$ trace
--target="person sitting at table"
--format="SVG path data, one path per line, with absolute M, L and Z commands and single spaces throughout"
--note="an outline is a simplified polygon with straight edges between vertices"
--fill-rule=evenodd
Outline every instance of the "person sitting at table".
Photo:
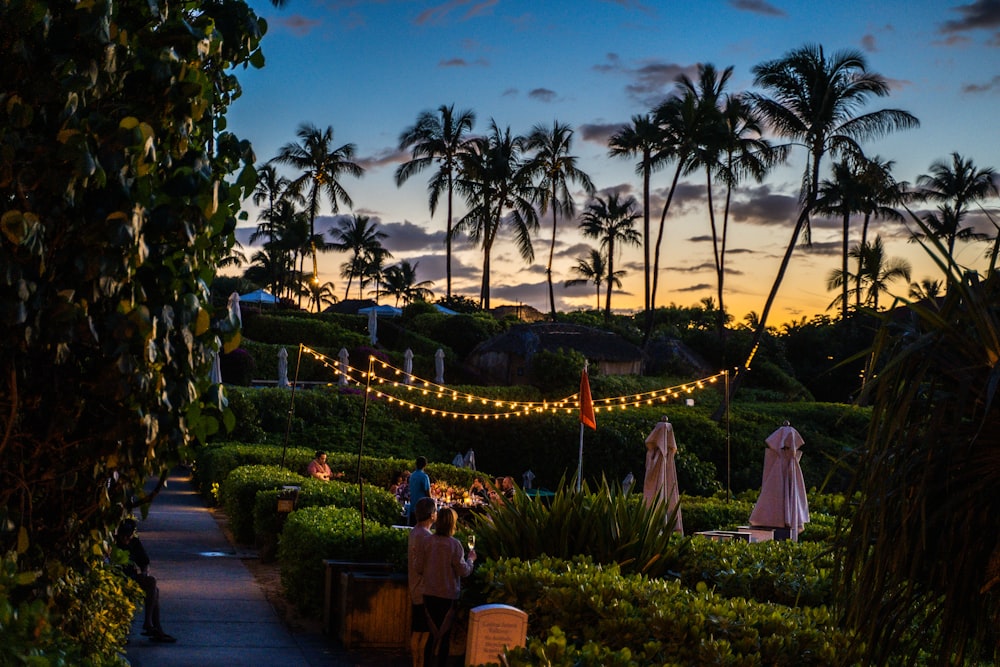
M 503 478 L 500 489 L 502 496 L 506 499 L 513 499 L 515 492 L 515 487 L 513 478 L 509 476 Z
M 314 459 L 307 465 L 307 474 L 314 478 L 326 481 L 331 479 L 332 472 L 327 462 L 327 454 L 323 451 L 316 451 Z
M 409 486 L 408 482 L 410 474 L 409 470 L 404 470 L 397 473 L 395 482 L 389 487 L 389 491 L 394 494 L 397 500 L 402 504 L 404 504 L 409 501 Z
M 473 499 L 474 502 L 489 503 L 489 492 L 485 487 L 481 478 L 475 477 L 470 488 L 470 495 Z

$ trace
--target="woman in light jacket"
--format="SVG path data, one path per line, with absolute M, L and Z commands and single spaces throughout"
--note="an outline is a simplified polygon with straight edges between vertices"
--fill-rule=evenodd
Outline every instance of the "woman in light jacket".
M 476 555 L 474 550 L 470 550 L 467 559 L 461 543 L 454 536 L 458 515 L 450 508 L 443 508 L 438 513 L 434 534 L 422 540 L 420 552 L 416 558 L 415 568 L 423 583 L 424 606 L 428 619 L 432 647 L 427 663 L 428 667 L 445 665 L 448 659 L 451 630 L 453 624 L 456 604 L 460 594 L 460 579 L 471 574 Z

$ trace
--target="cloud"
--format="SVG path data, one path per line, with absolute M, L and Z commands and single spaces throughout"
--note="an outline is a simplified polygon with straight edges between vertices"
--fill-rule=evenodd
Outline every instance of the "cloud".
M 784 11 L 763 0 L 730 0 L 729 3 L 733 8 L 766 16 L 781 17 L 786 17 L 787 15 Z
M 962 92 L 972 94 L 988 92 L 996 92 L 1000 91 L 1000 75 L 996 75 L 988 82 L 981 84 L 966 84 L 961 87 Z
M 384 242 L 385 246 L 395 253 L 400 252 L 409 252 L 423 250 L 443 251 L 445 247 L 445 230 L 430 231 L 409 221 L 384 223 L 380 226 L 380 230 L 390 235 Z
M 618 5 L 626 9 L 634 9 L 650 15 L 655 15 L 654 9 L 636 0 L 601 0 L 603 1 Z
M 731 216 L 734 221 L 760 225 L 776 225 L 787 226 L 792 224 L 798 212 L 799 206 L 797 197 L 778 192 L 773 192 L 770 186 L 765 184 L 760 186 L 742 189 L 735 192 L 731 208 Z
M 872 53 L 878 52 L 876 37 L 869 33 L 862 36 L 861 41 L 862 48 L 866 51 Z
M 695 79 L 697 72 L 697 65 L 685 65 L 652 60 L 643 61 L 635 66 L 630 66 L 622 61 L 617 53 L 607 53 L 605 62 L 594 66 L 595 71 L 606 74 L 623 76 L 633 82 L 626 85 L 625 89 L 628 96 L 645 107 L 654 107 L 667 97 L 677 78 L 683 73 Z
M 448 0 L 445 2 L 428 8 L 423 11 L 413 20 L 416 25 L 425 25 L 429 24 L 440 25 L 448 22 L 453 15 L 460 14 L 456 20 L 461 22 L 480 16 L 492 13 L 493 8 L 499 0 Z
M 611 123 L 599 124 L 592 123 L 588 124 L 582 124 L 577 128 L 581 138 L 585 141 L 596 143 L 604 147 L 607 147 L 611 137 L 623 129 L 627 125 L 624 123 Z
M 396 148 L 385 148 L 370 156 L 364 157 L 360 157 L 355 161 L 367 171 L 379 168 L 403 163 L 409 160 L 411 156 L 407 151 L 402 151 Z
M 528 93 L 528 97 L 534 100 L 547 103 L 555 101 L 557 96 L 555 91 L 545 88 L 535 88 Z
M 470 61 L 460 57 L 456 57 L 445 60 L 439 61 L 438 66 L 443 68 L 454 67 L 488 67 L 490 62 L 483 58 L 479 58 Z
M 697 292 L 716 288 L 714 286 L 707 283 L 700 283 L 684 287 L 671 288 L 670 292 L 677 292 L 684 293 Z
M 322 24 L 322 20 L 310 19 L 298 14 L 294 14 L 287 17 L 278 17 L 270 19 L 269 23 L 285 28 L 294 35 L 300 37 L 306 36 Z
M 1000 27 L 1000 0 L 976 0 L 968 4 L 953 7 L 952 11 L 959 13 L 962 18 L 945 21 L 939 28 L 939 32 L 943 34 L 950 34 L 972 30 Z

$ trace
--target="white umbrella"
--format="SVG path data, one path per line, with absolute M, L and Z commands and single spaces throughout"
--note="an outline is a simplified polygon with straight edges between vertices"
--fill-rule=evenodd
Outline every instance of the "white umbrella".
M 790 529 L 792 541 L 797 541 L 798 534 L 810 520 L 804 480 L 800 465 L 801 451 L 804 439 L 787 421 L 767 438 L 761 492 L 750 518 L 751 526 L 775 528 L 785 527 Z
M 476 463 L 475 454 L 474 450 L 470 448 L 465 454 L 463 458 L 463 467 L 474 470 L 476 470 Z
M 211 368 L 209 374 L 209 378 L 212 384 L 222 384 L 221 364 L 219 350 L 215 350 L 211 352 L 213 359 Z M 217 347 L 221 347 L 221 343 L 217 337 L 216 339 Z
M 339 351 L 339 367 L 340 375 L 338 381 L 339 386 L 346 386 L 348 383 L 349 354 L 345 347 Z
M 403 371 L 405 375 L 404 379 L 404 383 L 408 385 L 412 384 L 413 353 L 411 349 L 407 348 L 404 354 L 404 362 Z
M 679 498 L 679 491 L 676 472 L 675 457 L 677 450 L 673 429 L 665 415 L 645 440 L 647 449 L 646 460 L 646 468 L 643 489 L 644 502 L 649 507 L 658 502 L 665 503 L 667 514 L 676 511 L 675 531 L 683 534 L 682 516 Z
M 444 384 L 444 350 L 439 348 L 435 354 L 435 383 L 440 384 Z
M 278 386 L 284 388 L 291 386 L 288 379 L 288 354 L 286 348 L 282 347 L 278 353 Z
M 374 307 L 369 310 L 368 317 L 368 328 L 370 341 L 372 346 L 376 345 L 377 341 L 377 311 Z
M 228 309 L 231 317 L 234 317 L 241 328 L 242 326 L 242 318 L 240 302 L 240 297 L 238 293 L 234 291 L 230 296 L 228 300 Z

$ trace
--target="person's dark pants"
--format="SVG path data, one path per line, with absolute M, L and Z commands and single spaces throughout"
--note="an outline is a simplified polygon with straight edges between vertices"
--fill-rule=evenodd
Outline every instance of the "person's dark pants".
M 160 624 L 159 601 L 159 593 L 156 578 L 150 575 L 138 574 L 134 578 L 137 583 L 141 586 L 145 594 L 144 609 L 144 620 L 143 629 L 149 631 L 163 631 Z
M 425 667 L 444 667 L 447 663 L 450 649 L 451 631 L 454 623 L 456 600 L 424 595 L 424 605 L 427 615 L 430 634 L 426 656 Z

